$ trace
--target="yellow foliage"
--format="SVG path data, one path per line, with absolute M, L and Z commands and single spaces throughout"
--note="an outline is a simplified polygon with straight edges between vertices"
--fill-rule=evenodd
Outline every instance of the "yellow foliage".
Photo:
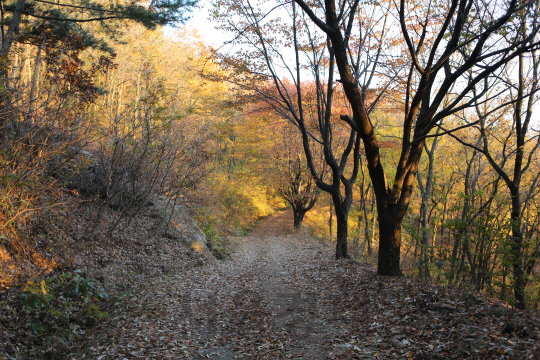
M 335 239 L 337 231 L 337 223 L 335 215 L 333 215 L 332 228 L 332 236 L 330 236 L 329 222 L 330 214 L 330 208 L 328 198 L 321 197 L 318 202 L 314 207 L 314 208 L 307 212 L 304 219 L 304 226 L 306 226 L 311 234 L 320 240 L 335 242 Z M 348 237 L 349 243 L 358 233 L 358 221 L 357 223 L 358 213 L 352 209 L 349 214 L 348 229 Z
M 251 227 L 260 219 L 273 214 L 277 207 L 283 207 L 283 202 L 272 197 L 267 188 L 257 185 L 249 186 L 246 184 L 242 184 L 236 181 L 226 182 L 219 194 L 220 204 L 222 210 L 223 220 L 228 223 L 231 227 L 238 229 L 247 229 Z

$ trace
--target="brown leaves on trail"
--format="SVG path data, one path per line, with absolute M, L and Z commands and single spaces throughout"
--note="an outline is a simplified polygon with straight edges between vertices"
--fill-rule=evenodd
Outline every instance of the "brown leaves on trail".
M 418 283 L 406 278 L 378 277 L 372 267 L 355 262 L 333 260 L 334 246 L 318 243 L 307 236 L 286 234 L 291 227 L 290 220 L 283 216 L 267 220 L 250 237 L 229 239 L 237 244 L 238 250 L 229 261 L 210 261 L 198 266 L 186 253 L 178 257 L 174 274 L 155 272 L 160 261 L 167 260 L 173 254 L 159 248 L 159 242 L 146 240 L 145 245 L 153 248 L 143 256 L 137 258 L 140 263 L 138 268 L 132 268 L 133 262 L 121 259 L 139 246 L 129 250 L 118 242 L 101 254 L 109 272 L 109 289 L 117 289 L 108 308 L 109 318 L 85 335 L 85 341 L 67 358 L 114 359 L 388 359 L 396 358 L 425 359 L 532 359 L 540 357 L 539 318 L 531 313 L 515 311 L 502 303 L 474 294 Z M 112 275 L 115 267 L 131 273 Z M 127 287 L 113 285 L 122 278 Z M 88 252 L 88 256 L 98 256 L 97 251 Z M 114 249 L 114 255 L 106 255 Z
M 157 278 L 142 285 L 117 300 L 110 322 L 91 335 L 87 354 L 98 359 L 148 358 L 223 359 L 354 359 L 367 358 L 455 359 L 472 358 L 523 359 L 540 357 L 538 318 L 529 313 L 515 311 L 503 304 L 472 294 L 417 283 L 409 279 L 378 277 L 372 268 L 355 262 L 333 260 L 333 247 L 319 244 L 304 236 L 285 235 L 284 219 L 278 218 L 264 224 L 251 237 L 234 239 L 239 249 L 230 261 L 213 263 L 190 269 L 174 276 Z
M 131 305 L 143 291 L 150 298 L 163 296 L 158 288 L 144 287 L 156 280 L 199 267 L 207 261 L 215 261 L 202 243 L 190 242 L 204 236 L 193 220 L 178 206 L 174 213 L 169 213 L 163 222 L 165 210 L 155 201 L 153 206 L 147 206 L 135 217 L 128 219 L 115 229 L 112 236 L 108 235 L 109 225 L 116 220 L 117 212 L 109 208 L 101 208 L 91 202 L 81 203 L 65 190 L 57 197 L 63 205 L 43 211 L 30 230 L 35 237 L 31 268 L 26 274 L 31 279 L 23 278 L 24 272 L 14 264 L 7 263 L 7 269 L 0 268 L 0 275 L 7 273 L 12 266 L 21 273 L 9 286 L 10 290 L 0 292 L 0 359 L 60 359 L 67 358 L 80 359 L 93 345 L 88 342 L 88 333 L 100 335 L 108 320 L 102 320 L 110 316 L 120 324 L 126 321 L 131 323 L 138 306 L 131 310 Z M 82 299 L 78 294 L 67 293 L 54 282 L 49 283 L 50 277 L 62 278 L 66 272 L 79 274 L 82 280 L 88 277 L 96 280 L 83 281 L 81 286 L 104 287 L 112 302 L 85 294 L 86 298 Z M 26 291 L 32 284 L 37 284 L 33 293 Z M 177 225 L 165 226 L 169 220 Z M 50 289 L 44 288 L 44 281 L 50 285 Z M 99 324 L 93 332 L 89 331 L 95 324 Z M 32 296 L 36 292 L 44 297 Z M 202 245 L 196 249 L 192 245 Z
M 341 262 L 333 272 L 333 280 L 339 284 L 341 298 L 332 301 L 338 315 L 346 324 L 350 334 L 341 339 L 351 345 L 355 345 L 360 349 L 355 356 L 381 358 L 449 359 L 480 358 L 486 359 L 497 358 L 519 359 L 536 358 L 540 357 L 540 339 L 537 334 L 540 323 L 537 316 L 530 313 L 516 311 L 502 303 L 485 298 L 479 294 L 473 294 L 452 289 L 444 289 L 403 278 L 396 279 L 376 276 L 374 270 L 358 264 Z

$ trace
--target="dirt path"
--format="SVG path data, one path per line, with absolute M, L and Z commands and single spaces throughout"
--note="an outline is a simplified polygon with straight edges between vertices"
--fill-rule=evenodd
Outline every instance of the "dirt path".
M 197 336 L 205 339 L 212 347 L 197 351 L 199 356 L 217 359 L 232 359 L 245 357 L 264 358 L 290 358 L 327 359 L 328 351 L 322 343 L 338 331 L 339 324 L 328 324 L 320 315 L 325 306 L 318 301 L 319 284 L 312 284 L 307 275 L 313 275 L 312 260 L 328 255 L 328 248 L 309 239 L 292 233 L 292 212 L 286 212 L 265 221 L 248 237 L 238 239 L 240 251 L 235 254 L 232 261 L 219 264 L 216 268 L 216 278 L 228 279 L 229 283 L 223 283 L 217 288 L 211 281 L 206 288 L 199 291 L 208 294 L 208 299 L 195 301 L 196 312 L 212 311 L 213 306 L 212 297 L 225 293 L 230 295 L 231 303 L 224 309 L 220 309 L 218 318 L 208 319 L 199 329 Z M 223 329 L 219 329 L 219 324 L 226 324 Z M 222 297 L 219 301 L 228 301 Z
M 280 333 L 288 340 L 288 344 L 278 344 L 278 349 L 285 350 L 288 357 L 296 357 L 314 359 L 325 359 L 327 354 L 323 344 L 324 340 L 336 333 L 338 324 L 328 324 L 319 316 L 325 306 L 319 302 L 318 294 L 318 285 L 312 283 L 307 274 L 313 275 L 312 269 L 306 260 L 305 256 L 315 259 L 322 256 L 326 247 L 308 240 L 304 237 L 291 234 L 292 224 L 292 213 L 288 211 L 265 222 L 254 231 L 248 239 L 253 250 L 245 254 L 250 262 L 257 264 L 254 268 L 246 268 L 247 272 L 253 271 L 257 274 L 255 281 L 267 306 L 270 311 L 271 317 L 267 319 L 270 331 Z
M 101 344 L 92 347 L 92 355 L 100 359 L 119 358 L 207 358 L 214 359 L 265 358 L 269 359 L 286 358 L 327 359 L 328 351 L 325 342 L 340 332 L 341 325 L 338 321 L 330 322 L 322 316 L 327 305 L 320 301 L 321 286 L 312 282 L 320 260 L 332 257 L 332 249 L 327 246 L 317 243 L 305 236 L 292 234 L 292 212 L 286 212 L 264 221 L 249 237 L 233 239 L 239 247 L 231 260 L 218 262 L 194 269 L 186 274 L 160 279 L 139 290 L 138 294 L 126 298 L 128 306 L 123 309 L 132 316 L 119 316 L 114 318 L 114 328 L 108 328 L 93 339 Z
M 248 237 L 235 239 L 239 247 L 231 260 L 214 262 L 180 274 L 156 279 L 121 299 L 110 319 L 100 330 L 89 334 L 86 359 L 290 359 L 391 359 L 411 358 L 420 359 L 507 358 L 523 359 L 540 357 L 540 332 L 535 339 L 534 321 L 517 312 L 473 295 L 469 297 L 403 279 L 377 277 L 372 268 L 354 262 L 333 260 L 333 246 L 320 244 L 304 235 L 292 234 L 292 213 L 284 213 L 266 220 Z M 508 336 L 501 332 L 509 323 L 516 330 Z M 528 335 L 520 338 L 516 334 L 525 330 Z

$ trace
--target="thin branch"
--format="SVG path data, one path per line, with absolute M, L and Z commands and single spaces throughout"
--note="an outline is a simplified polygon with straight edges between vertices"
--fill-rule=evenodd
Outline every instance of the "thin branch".
M 58 3 L 42 0 L 33 0 L 36 2 L 54 5 L 56 6 L 73 8 L 86 10 L 90 10 L 104 12 L 116 14 L 122 14 L 122 12 L 111 10 L 96 8 L 92 7 L 80 6 L 75 5 Z
M 483 154 L 485 153 L 484 150 L 476 146 L 469 143 L 467 143 L 463 141 L 459 138 L 451 133 L 448 133 L 448 135 L 457 141 L 461 144 L 467 147 L 469 147 Z
M 319 28 L 328 34 L 332 33 L 333 35 L 334 31 L 334 30 L 323 21 L 315 15 L 315 14 L 309 6 L 302 0 L 294 0 L 303 10 Z
M 100 21 L 114 19 L 128 19 L 128 17 L 116 16 L 111 16 L 95 18 L 85 19 L 62 18 L 54 17 L 43 16 L 27 12 L 23 12 L 23 14 L 33 17 L 46 20 L 56 21 L 71 22 L 80 23 L 87 22 Z
M 426 135 L 418 138 L 413 141 L 412 144 L 418 142 L 427 138 L 436 137 L 438 137 L 458 131 L 462 129 L 470 127 L 479 124 L 480 120 L 475 121 L 475 122 L 468 124 L 449 130 L 447 130 L 440 125 L 436 125 L 438 128 L 443 130 L 445 132 L 430 135 Z
M 344 121 L 355 131 L 357 131 L 357 127 L 354 121 L 347 115 L 340 115 L 340 119 Z

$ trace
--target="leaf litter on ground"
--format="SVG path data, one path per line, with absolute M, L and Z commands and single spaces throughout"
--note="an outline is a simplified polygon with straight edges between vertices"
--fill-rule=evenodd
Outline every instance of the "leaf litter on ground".
M 189 267 L 182 267 L 174 274 L 150 277 L 116 297 L 109 310 L 110 317 L 87 335 L 85 344 L 69 357 L 76 359 L 296 359 L 385 359 L 400 358 L 423 359 L 540 359 L 540 322 L 537 315 L 528 311 L 516 311 L 505 303 L 487 298 L 480 294 L 418 282 L 408 278 L 378 277 L 372 266 L 349 260 L 333 260 L 333 247 L 329 244 L 322 244 L 304 234 L 294 234 L 289 231 L 291 214 L 287 212 L 264 221 L 250 236 L 230 240 L 237 243 L 237 250 L 229 261 L 208 261 Z

